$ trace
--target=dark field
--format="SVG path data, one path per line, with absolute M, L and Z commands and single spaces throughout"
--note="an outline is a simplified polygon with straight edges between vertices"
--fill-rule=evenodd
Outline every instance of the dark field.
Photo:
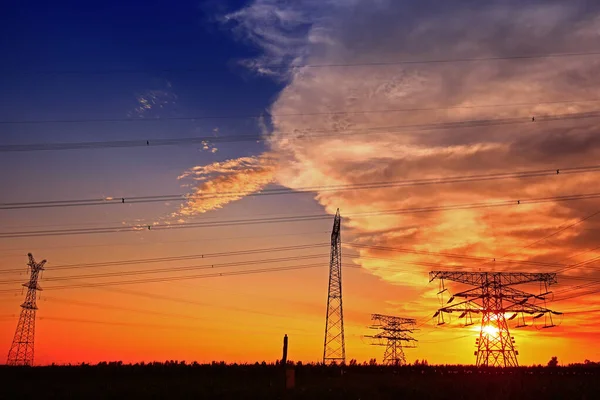
M 519 368 L 515 369 L 478 369 L 474 367 L 449 366 L 409 367 L 396 368 L 376 366 L 330 367 L 306 365 L 295 367 L 296 384 L 294 389 L 284 390 L 284 375 L 280 366 L 270 365 L 161 365 L 125 365 L 22 367 L 0 367 L 0 399 L 52 398 L 57 399 L 82 398 L 88 399 L 119 398 L 181 398 L 250 399 L 401 399 L 475 399 L 479 400 L 504 399 L 600 399 L 600 367 Z

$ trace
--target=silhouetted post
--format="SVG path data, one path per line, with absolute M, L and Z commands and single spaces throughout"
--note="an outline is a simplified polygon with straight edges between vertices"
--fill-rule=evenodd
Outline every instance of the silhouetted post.
M 282 364 L 285 376 L 285 389 L 292 389 L 295 385 L 295 373 L 294 366 L 290 365 L 290 366 L 287 365 L 288 345 L 288 337 L 285 333 L 283 341 L 283 351 Z
M 283 343 L 283 349 L 282 366 L 283 364 L 284 368 L 287 363 L 288 342 L 288 337 L 286 333 L 284 336 Z

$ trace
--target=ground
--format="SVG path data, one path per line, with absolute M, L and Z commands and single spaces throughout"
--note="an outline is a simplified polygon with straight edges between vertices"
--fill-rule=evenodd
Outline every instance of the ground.
M 275 399 L 450 399 L 454 400 L 467 399 L 487 400 L 502 399 L 596 399 L 600 393 L 600 367 L 571 367 L 499 369 L 481 369 L 459 366 L 426 366 L 394 368 L 375 366 L 329 367 L 309 365 L 295 366 L 295 388 L 284 390 L 284 373 L 280 365 L 186 365 L 177 363 L 142 365 L 111 364 L 93 366 L 1 367 L 0 374 L 3 382 L 0 399 L 53 398 L 57 399 L 152 398 Z

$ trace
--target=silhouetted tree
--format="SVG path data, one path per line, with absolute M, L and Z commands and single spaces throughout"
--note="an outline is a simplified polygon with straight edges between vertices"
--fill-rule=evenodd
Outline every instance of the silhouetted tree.
M 558 365 L 558 360 L 556 356 L 553 356 L 550 360 L 547 365 L 549 367 L 557 367 Z

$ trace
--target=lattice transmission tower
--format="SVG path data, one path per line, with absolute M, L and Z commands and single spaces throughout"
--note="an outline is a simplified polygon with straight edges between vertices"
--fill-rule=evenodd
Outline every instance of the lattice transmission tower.
M 27 292 L 24 303 L 20 304 L 22 309 L 20 315 L 13 340 L 8 354 L 7 365 L 25 365 L 29 366 L 33 365 L 34 354 L 35 317 L 37 308 L 36 301 L 37 291 L 41 289 L 38 284 L 38 278 L 40 274 L 44 269 L 45 260 L 37 263 L 31 253 L 28 253 L 29 261 L 28 265 L 30 272 L 30 278 L 28 282 L 21 285 L 27 288 Z
M 552 316 L 562 314 L 546 308 L 546 297 L 551 293 L 548 288 L 557 282 L 555 273 L 527 273 L 434 271 L 429 274 L 430 282 L 436 279 L 440 279 L 440 289 L 438 293 L 441 297 L 442 307 L 432 316 L 438 319 L 438 325 L 445 324 L 444 315 L 455 312 L 460 313 L 459 318 L 465 320 L 464 326 L 473 325 L 473 314 L 481 314 L 481 326 L 475 353 L 477 366 L 490 366 L 513 367 L 518 366 L 517 356 L 518 352 L 515 347 L 514 337 L 510 336 L 508 321 L 516 319 L 518 328 L 527 326 L 526 315 L 532 316 L 533 321 L 544 317 L 544 328 L 555 327 Z M 451 295 L 448 301 L 444 303 L 444 293 L 448 291 L 444 284 L 445 280 L 452 281 L 472 286 L 472 288 Z M 516 289 L 515 285 L 540 283 L 540 294 L 535 294 Z M 460 302 L 450 305 L 456 297 L 466 299 Z M 542 305 L 532 304 L 538 300 Z
M 404 348 L 415 348 L 417 340 L 410 335 L 416 330 L 416 320 L 414 319 L 377 314 L 372 314 L 371 318 L 374 324 L 369 327 L 380 331 L 373 335 L 365 335 L 373 340 L 373 345 L 385 346 L 383 361 L 383 365 L 393 365 L 398 366 L 407 364 L 404 352 Z
M 341 222 L 340 214 L 338 209 L 335 216 L 331 237 L 331 247 L 329 277 L 326 321 L 323 360 L 324 364 L 333 362 L 340 363 L 345 363 L 345 348 L 342 295 L 342 276 L 341 253 L 341 238 L 340 234 Z

